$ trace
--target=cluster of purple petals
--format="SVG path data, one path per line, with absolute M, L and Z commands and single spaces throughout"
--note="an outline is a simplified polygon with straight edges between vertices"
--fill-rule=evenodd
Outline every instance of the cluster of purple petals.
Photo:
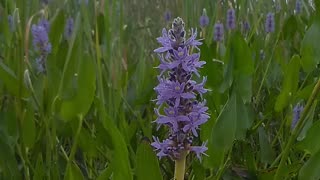
M 171 11 L 167 10 L 168 11 L 165 11 L 164 15 L 164 19 L 167 23 L 168 22 L 170 21 L 172 16 Z
M 265 31 L 268 33 L 274 32 L 275 30 L 275 23 L 274 14 L 272 13 L 268 13 L 266 17 L 265 27 Z
M 301 0 L 296 0 L 295 8 L 295 12 L 298 14 L 300 14 L 302 11 L 302 4 Z
M 297 123 L 300 118 L 302 112 L 304 108 L 301 104 L 297 104 L 293 109 L 293 117 L 291 125 L 291 129 L 294 129 Z
M 36 59 L 36 60 L 38 67 L 39 72 L 45 72 L 45 60 L 47 56 L 51 51 L 51 44 L 49 41 L 48 33 L 49 31 L 50 26 L 48 21 L 44 19 L 43 19 L 37 24 L 32 25 L 31 32 L 32 32 L 33 40 L 33 45 L 36 51 L 37 50 L 41 56 Z
M 71 18 L 68 18 L 66 23 L 65 28 L 64 34 L 66 39 L 70 39 L 74 28 L 74 22 L 73 18 L 69 17 Z
M 202 28 L 206 27 L 207 25 L 208 27 L 209 21 L 209 17 L 208 17 L 205 9 L 203 9 L 203 12 L 199 20 L 199 23 Z
M 186 32 L 184 28 L 184 23 L 182 19 L 178 17 L 172 22 L 172 28 L 168 30 L 164 29 L 162 31 L 162 36 L 156 39 L 162 46 L 154 50 L 154 52 L 158 53 L 161 63 L 158 67 L 162 73 L 158 76 L 159 84 L 154 88 L 157 94 L 156 104 L 159 106 L 154 110 L 158 118 L 153 122 L 157 123 L 157 130 L 162 126 L 166 126 L 169 130 L 168 134 L 168 138 L 162 141 L 157 137 L 153 137 L 153 143 L 151 144 L 154 148 L 159 158 L 165 157 L 169 157 L 173 159 L 179 159 L 182 152 L 190 151 L 195 153 L 197 157 L 201 160 L 201 156 L 207 150 L 206 143 L 204 143 L 200 146 L 193 146 L 193 138 L 198 136 L 198 130 L 200 125 L 204 123 L 209 119 L 208 108 L 205 101 L 201 96 L 209 90 L 204 88 L 206 77 L 202 78 L 202 82 L 197 82 L 192 79 L 195 74 L 199 78 L 201 77 L 197 70 L 205 64 L 205 62 L 200 60 L 200 53 L 191 53 L 192 48 L 199 50 L 198 46 L 202 44 L 199 40 L 196 40 L 197 31 L 191 30 L 191 36 L 186 40 Z
M 214 41 L 221 42 L 223 41 L 224 35 L 224 29 L 223 24 L 218 22 L 218 24 L 217 22 L 214 26 Z
M 232 9 L 228 9 L 227 11 L 227 15 L 226 22 L 227 29 L 231 30 L 236 28 L 236 21 L 235 10 L 231 8 Z

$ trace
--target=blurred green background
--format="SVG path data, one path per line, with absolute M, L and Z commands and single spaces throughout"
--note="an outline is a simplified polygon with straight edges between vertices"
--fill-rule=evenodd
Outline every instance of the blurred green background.
M 190 154 L 187 160 L 186 179 L 272 179 L 276 172 L 287 179 L 311 179 L 320 177 L 318 170 L 320 166 L 320 151 L 316 139 L 319 135 L 319 109 L 317 105 L 318 96 L 311 96 L 320 73 L 319 65 L 320 59 L 320 27 L 318 1 L 302 1 L 303 9 L 300 14 L 295 12 L 296 1 L 239 0 L 235 1 L 194 0 L 87 0 L 43 0 L 0 0 L 0 179 L 114 179 L 118 180 L 141 179 L 172 179 L 174 162 L 169 159 L 158 160 L 149 144 L 153 134 L 165 138 L 167 129 L 157 131 L 153 122 L 157 118 L 153 112 L 156 95 L 153 89 L 156 86 L 159 60 L 153 50 L 160 46 L 155 39 L 161 35 L 162 28 L 170 28 L 173 17 L 183 17 L 187 29 L 198 28 L 198 38 L 204 39 L 201 48 L 201 59 L 207 63 L 200 73 L 209 78 L 206 87 L 213 90 L 205 96 L 211 117 L 209 121 L 201 127 L 200 137 L 196 142 L 209 140 L 207 156 L 200 162 Z M 38 55 L 32 46 L 31 25 L 37 23 L 43 17 L 50 22 L 49 38 L 53 49 L 46 59 L 47 73 L 37 73 L 35 60 Z M 279 162 L 289 139 L 293 136 L 291 132 L 292 110 L 297 103 L 306 104 L 310 96 L 310 106 L 297 132 L 299 136 L 288 152 L 287 163 L 277 172 Z M 237 29 L 232 31 L 225 31 L 224 41 L 220 43 L 213 42 L 213 27 L 216 22 L 226 23 L 226 11 L 230 8 L 236 9 Z M 266 33 L 264 29 L 265 17 L 268 12 L 275 12 L 276 28 L 275 33 Z M 71 39 L 64 38 L 66 19 L 70 17 L 74 19 L 74 29 Z M 200 28 L 199 21 L 204 7 L 211 23 L 205 28 Z M 242 26 L 243 21 L 248 21 L 251 28 L 249 32 L 244 32 Z M 9 15 L 13 17 L 13 31 L 8 20 Z M 164 19 L 168 11 L 171 15 L 169 20 Z

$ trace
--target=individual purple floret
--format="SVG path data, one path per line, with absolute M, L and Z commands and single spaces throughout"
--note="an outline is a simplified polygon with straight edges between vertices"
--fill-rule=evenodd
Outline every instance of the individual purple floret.
M 208 27 L 209 21 L 209 17 L 207 16 L 206 9 L 205 10 L 204 8 L 201 16 L 199 20 L 199 23 L 202 28 L 206 27 L 207 25 Z
M 224 29 L 223 24 L 218 22 L 218 24 L 217 22 L 214 26 L 214 41 L 220 42 L 223 41 L 224 35 Z
M 295 9 L 296 14 L 300 14 L 302 11 L 302 4 L 301 0 L 296 0 Z
M 227 29 L 231 30 L 234 29 L 235 29 L 236 25 L 236 21 L 235 10 L 231 8 L 232 9 L 228 9 L 227 14 L 226 23 Z
M 304 108 L 302 105 L 298 104 L 293 108 L 293 116 L 291 125 L 291 129 L 294 129 L 297 123 L 300 118 L 302 112 Z
M 172 15 L 170 11 L 168 9 L 167 11 L 165 11 L 164 15 L 164 19 L 167 23 L 168 22 L 171 20 Z
M 64 34 L 66 39 L 70 39 L 71 36 L 73 31 L 74 26 L 74 22 L 73 18 L 69 17 L 71 18 L 68 18 L 65 26 L 65 30 Z
M 33 38 L 33 45 L 36 51 L 37 50 L 41 56 L 36 59 L 36 63 L 38 64 L 38 68 L 39 72 L 45 72 L 45 60 L 47 56 L 51 51 L 51 45 L 49 41 L 48 33 L 49 29 L 48 28 L 50 27 L 48 22 L 46 20 L 42 19 L 37 25 L 33 24 L 31 30 Z
M 275 23 L 274 14 L 272 13 L 268 13 L 266 17 L 265 27 L 265 31 L 268 33 L 274 32 L 275 30 Z
M 184 28 L 184 23 L 182 19 L 178 17 L 173 21 L 171 30 L 163 29 L 161 37 L 157 38 L 162 47 L 156 49 L 153 51 L 159 54 L 161 64 L 157 67 L 162 71 L 158 77 L 159 83 L 154 89 L 158 95 L 156 101 L 158 108 L 154 109 L 158 118 L 153 122 L 157 123 L 157 130 L 162 126 L 169 127 L 168 138 L 161 142 L 158 137 L 153 137 L 154 142 L 151 144 L 155 149 L 159 158 L 167 156 L 175 160 L 180 158 L 181 153 L 189 152 L 194 152 L 201 161 L 201 154 L 207 155 L 204 153 L 207 149 L 205 142 L 200 146 L 193 146 L 193 138 L 198 136 L 198 132 L 199 126 L 207 121 L 210 117 L 207 112 L 206 101 L 202 99 L 202 94 L 206 93 L 208 90 L 204 88 L 206 77 L 204 77 L 202 82 L 198 83 L 194 80 L 192 78 L 194 74 L 200 77 L 198 70 L 206 63 L 203 61 L 199 61 L 200 53 L 192 53 L 191 50 L 194 49 L 200 50 L 196 47 L 202 44 L 200 41 L 196 40 L 196 31 L 191 30 L 191 34 L 189 39 L 186 39 L 186 32 Z

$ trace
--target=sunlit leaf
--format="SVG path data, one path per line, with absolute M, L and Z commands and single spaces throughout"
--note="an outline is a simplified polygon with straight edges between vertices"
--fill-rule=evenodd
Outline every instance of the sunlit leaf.
M 140 180 L 149 179 L 147 178 L 153 177 L 152 179 L 158 180 L 162 180 L 163 179 L 161 174 L 158 160 L 155 153 L 151 147 L 151 145 L 146 142 L 143 142 L 139 145 L 136 156 L 137 160 L 136 159 L 137 164 L 136 167 L 136 171 L 137 179 Z

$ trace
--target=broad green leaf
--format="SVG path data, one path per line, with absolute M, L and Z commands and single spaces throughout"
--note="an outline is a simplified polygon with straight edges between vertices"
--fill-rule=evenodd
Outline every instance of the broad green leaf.
M 221 149 L 228 149 L 232 146 L 234 139 L 235 141 L 236 123 L 237 114 L 236 105 L 236 96 L 237 95 L 233 94 L 228 101 L 222 111 L 218 118 L 214 127 L 213 126 L 212 135 L 213 145 L 220 148 Z
M 320 144 L 314 142 L 318 142 L 318 140 L 320 136 L 320 121 L 316 121 L 307 132 L 306 137 L 301 141 L 296 144 L 297 148 L 301 150 L 304 150 L 309 153 L 313 155 L 314 154 L 319 151 L 320 151 Z
M 80 133 L 79 136 L 79 141 L 78 139 L 79 146 L 83 151 L 83 153 L 87 153 L 89 157 L 96 157 L 97 155 L 97 144 L 94 137 L 93 137 L 87 129 L 83 128 L 82 128 Z
M 314 154 L 310 157 L 310 158 L 303 166 L 300 170 L 299 173 L 299 179 L 304 180 L 316 180 L 320 179 L 320 170 L 319 172 L 320 166 L 320 152 L 319 150 Z
M 241 97 L 235 93 L 233 93 L 224 108 L 219 116 L 215 125 L 212 131 L 212 136 L 213 142 L 215 146 L 225 150 L 231 148 L 234 140 L 239 140 L 245 138 L 246 131 L 251 125 L 252 121 L 251 116 L 248 115 L 248 111 L 243 103 Z
M 297 19 L 296 21 L 296 16 L 292 15 L 290 17 L 285 20 L 283 28 L 283 34 L 286 39 L 292 39 L 293 41 L 295 33 L 296 32 L 298 28 Z
M 81 171 L 77 165 L 75 163 L 71 162 L 68 167 L 66 171 L 66 173 L 64 177 L 64 180 L 84 180 L 84 177 Z
M 254 69 L 252 55 L 250 49 L 240 33 L 238 32 L 231 37 L 231 40 L 229 48 L 227 49 L 227 53 L 225 62 L 229 62 L 232 59 L 234 59 L 234 75 L 236 76 L 240 74 L 245 75 L 249 75 L 253 73 Z
M 239 76 L 243 76 L 243 77 L 252 75 L 254 68 L 252 56 L 250 49 L 240 33 L 237 33 L 232 36 L 231 37 L 231 41 L 229 44 L 224 61 L 224 82 L 221 86 L 220 89 L 222 92 L 231 86 L 232 83 L 234 79 L 238 78 Z
M 44 179 L 45 173 L 45 171 L 43 163 L 42 155 L 40 154 L 39 153 L 37 160 L 35 168 L 35 170 L 33 178 L 35 180 L 40 180 Z
M 301 64 L 305 72 L 310 72 L 315 69 L 317 64 L 320 63 L 320 48 L 319 44 L 320 40 L 320 22 L 318 18 L 311 26 L 306 33 L 301 43 L 301 50 L 300 50 L 302 58 L 301 59 Z
M 19 96 L 19 94 L 23 97 L 27 97 L 28 95 L 28 93 L 24 85 L 25 84 L 21 84 L 21 87 L 19 87 L 19 83 L 20 83 L 17 77 L 12 70 L 8 67 L 2 62 L 0 60 L 0 82 L 3 82 L 4 86 L 4 88 L 8 90 L 9 93 L 15 96 Z
M 205 179 L 206 175 L 205 169 L 202 164 L 203 163 L 201 163 L 197 160 L 193 162 L 192 165 L 192 169 L 194 172 L 194 177 L 196 177 L 196 179 Z
M 299 79 L 299 71 L 300 67 L 299 62 L 300 59 L 298 55 L 294 55 L 291 59 L 289 63 L 286 67 L 284 74 L 284 79 L 282 84 L 282 88 L 281 92 L 276 101 L 275 108 L 275 110 L 279 112 L 283 110 L 289 103 L 292 98 L 293 94 L 297 91 Z
M 213 58 L 216 58 L 216 48 L 215 43 L 213 43 L 209 46 L 205 43 L 200 46 L 201 54 L 200 60 L 201 58 L 201 60 L 206 62 L 206 63 L 201 70 L 201 74 L 208 77 L 207 80 L 206 86 L 212 88 L 218 88 L 221 84 L 223 81 L 223 63 L 221 60 L 215 59 Z
M 8 18 L 8 16 L 5 12 L 4 14 L 3 12 L 2 17 L 5 20 L 0 20 L 0 39 L 1 41 L 3 37 L 5 40 L 6 45 L 10 46 L 10 45 L 12 42 L 12 33 L 10 33 L 10 30 L 8 21 L 6 21 Z M 17 28 L 18 27 L 15 27 L 15 31 Z M 4 36 L 1 36 L 2 35 Z
M 76 78 L 77 85 L 76 89 L 77 89 L 76 93 L 71 99 L 67 99 L 62 102 L 61 107 L 60 113 L 61 117 L 65 120 L 70 120 L 80 114 L 85 115 L 88 111 L 93 101 L 95 92 L 95 88 L 96 78 L 94 65 L 92 61 L 89 56 L 84 56 L 86 57 L 82 59 L 80 66 L 79 71 L 75 78 Z
M 260 150 L 260 154 L 261 162 L 266 163 L 272 163 L 272 162 L 274 159 L 275 152 L 273 150 L 271 146 L 271 142 L 270 142 L 268 137 L 263 127 L 259 127 L 259 138 Z
M 14 148 L 9 145 L 7 141 L 8 139 L 8 137 L 3 133 L 2 132 L 0 128 L 0 145 L 1 149 L 0 154 L 0 168 L 2 171 L 1 173 L 5 179 L 21 179 L 21 173 L 20 173 L 18 168 L 18 164 L 15 158 L 15 155 Z
M 34 146 L 36 135 L 36 130 L 35 126 L 34 111 L 30 104 L 29 106 L 25 112 L 25 117 L 22 123 L 22 134 L 25 145 L 29 148 L 32 148 L 33 144 Z
M 58 9 L 53 19 L 50 23 L 51 23 L 50 27 L 49 38 L 52 45 L 52 50 L 53 54 L 56 54 L 60 46 L 59 47 L 60 38 L 61 40 L 61 35 L 63 35 L 65 23 L 65 20 L 64 11 L 60 9 Z
M 155 153 L 148 142 L 142 142 L 139 146 L 137 150 L 136 159 L 137 157 L 136 164 L 136 172 L 137 180 L 143 180 L 148 179 L 151 177 L 155 180 L 161 180 L 163 179 L 161 174 L 158 160 Z
M 252 76 L 246 75 L 240 75 L 235 79 L 236 87 L 235 85 L 237 93 L 240 95 L 245 103 L 249 103 L 251 102 L 252 92 Z

